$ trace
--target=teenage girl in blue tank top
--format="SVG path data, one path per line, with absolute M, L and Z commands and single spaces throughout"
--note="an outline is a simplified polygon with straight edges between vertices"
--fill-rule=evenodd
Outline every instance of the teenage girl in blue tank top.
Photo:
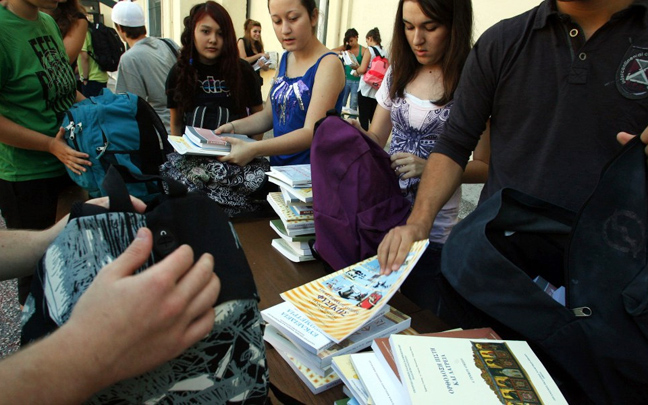
M 310 149 L 315 123 L 326 115 L 326 111 L 334 108 L 341 112 L 342 96 L 345 83 L 344 69 L 337 55 L 324 46 L 316 37 L 315 30 L 318 18 L 318 11 L 314 0 L 269 0 L 269 9 L 275 33 L 285 50 L 269 96 L 262 111 L 245 118 L 233 121 L 218 128 L 215 133 L 228 133 L 251 134 L 262 133 L 274 128 L 274 137 L 253 143 L 241 142 L 237 139 L 229 138 L 232 148 L 231 153 L 220 160 L 240 165 L 244 165 L 257 156 L 271 156 L 271 165 L 281 165 L 310 163 Z

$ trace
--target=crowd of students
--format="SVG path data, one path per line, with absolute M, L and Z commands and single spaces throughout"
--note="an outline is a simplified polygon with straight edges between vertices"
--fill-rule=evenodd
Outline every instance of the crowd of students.
M 440 272 L 439 259 L 445 240 L 457 221 L 461 182 L 486 182 L 482 200 L 504 187 L 512 187 L 575 211 L 593 190 L 602 167 L 631 136 L 639 134 L 648 143 L 648 85 L 619 79 L 617 71 L 630 75 L 628 62 L 640 58 L 648 16 L 646 0 L 546 0 L 525 14 L 496 24 L 473 45 L 471 0 L 399 0 L 390 51 L 390 67 L 380 89 L 375 94 L 377 105 L 366 134 L 383 147 L 391 134 L 390 152 L 393 170 L 399 175 L 401 190 L 414 206 L 406 225 L 392 229 L 376 248 L 383 274 L 398 270 L 414 240 L 429 239 L 432 244 L 403 287 L 404 294 L 443 317 L 449 305 L 439 291 L 447 287 Z M 344 95 L 353 90 L 337 55 L 320 42 L 315 33 L 319 13 L 314 0 L 269 0 L 268 7 L 275 33 L 284 50 L 268 99 L 262 104 L 259 81 L 251 65 L 264 54 L 262 43 L 251 34 L 257 25 L 246 27 L 246 40 L 237 41 L 230 16 L 222 5 L 211 1 L 194 6 L 185 20 L 179 55 L 166 80 L 166 105 L 169 109 L 171 134 L 182 134 L 185 125 L 194 125 L 196 107 L 205 107 L 214 117 L 207 126 L 221 133 L 262 134 L 273 128 L 274 137 L 249 143 L 229 137 L 233 150 L 219 161 L 244 166 L 256 158 L 269 156 L 272 165 L 308 163 L 315 123 L 331 109 L 341 110 Z M 53 20 L 38 12 L 38 8 L 54 11 L 59 0 L 6 0 L 0 10 L 0 207 L 10 228 L 44 229 L 53 224 L 58 189 L 68 181 L 64 165 L 77 172 L 85 170 L 87 156 L 66 146 L 59 128 L 61 114 L 79 99 L 68 51 Z M 193 340 L 187 339 L 180 344 L 165 346 L 164 355 L 152 354 L 137 367 L 115 374 L 119 379 L 170 358 Z M 20 364 L 30 363 L 30 355 L 73 327 L 67 327 L 22 353 Z M 126 259 L 110 265 L 121 276 L 128 275 Z M 97 278 L 93 292 L 110 291 L 109 281 Z M 350 32 L 344 42 L 354 51 L 359 34 Z M 89 318 L 80 315 L 76 333 L 93 336 L 93 332 L 78 325 Z M 16 363 L 16 358 L 0 362 L 0 374 Z M 125 40 L 133 39 L 123 23 L 117 29 Z M 94 388 L 113 382 L 105 375 Z M 208 258 L 192 266 L 186 262 L 183 271 L 191 271 Z M 36 212 L 44 215 L 35 223 L 30 222 Z M 358 47 L 358 58 L 371 58 Z M 123 355 L 117 348 L 106 356 Z M 217 294 L 216 281 L 208 294 Z M 141 333 L 121 337 L 140 339 Z M 143 283 L 143 274 L 131 279 Z M 84 300 L 90 312 L 93 300 Z M 63 365 L 52 362 L 50 371 Z M 166 319 L 168 326 L 178 320 Z

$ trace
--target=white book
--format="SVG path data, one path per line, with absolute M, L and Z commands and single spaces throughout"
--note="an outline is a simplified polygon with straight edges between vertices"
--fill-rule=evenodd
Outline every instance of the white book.
M 284 187 L 280 187 L 280 190 L 284 199 L 284 202 L 289 206 L 297 206 L 304 207 L 302 206 L 312 207 L 312 202 L 305 202 L 301 200 L 296 196 L 292 194 Z
M 270 324 L 265 325 L 264 340 L 274 347 L 278 351 L 283 351 L 293 356 L 319 376 L 324 377 L 334 372 L 333 371 L 331 366 L 323 368 L 320 367 L 319 360 L 316 355 L 300 350 L 298 345 L 294 343 L 284 335 L 276 328 Z
M 321 352 L 325 349 L 333 346 L 334 342 L 324 335 L 319 328 L 291 304 L 287 302 L 283 302 L 261 311 L 262 318 L 268 323 L 272 325 L 297 344 L 305 348 L 310 353 L 317 354 Z
M 358 352 L 370 346 L 374 339 L 388 336 L 394 333 L 398 333 L 409 328 L 411 321 L 410 317 L 392 307 L 386 306 L 389 312 L 381 316 L 380 314 L 346 339 L 323 350 L 316 355 L 308 351 L 301 345 L 289 336 L 286 336 L 294 347 L 284 347 L 284 350 L 288 351 L 298 357 L 304 362 L 318 368 L 325 369 L 331 365 L 333 358 L 340 355 Z
M 314 239 L 314 235 L 309 234 L 307 235 L 292 236 L 287 233 L 282 221 L 278 219 L 270 221 L 270 226 L 279 236 L 296 249 L 304 250 L 308 249 L 308 252 L 311 252 L 309 244 L 309 240 Z
M 342 57 L 345 65 L 350 66 L 354 65 L 358 65 L 358 62 L 356 57 L 351 52 L 347 51 L 343 51 Z
M 464 339 L 424 336 L 391 335 L 390 341 L 398 371 L 408 395 L 402 403 L 419 404 L 443 404 L 472 403 L 500 405 L 507 400 L 520 401 L 531 404 L 567 404 L 562 394 L 545 368 L 526 342 L 507 340 Z
M 278 350 L 278 353 L 287 363 L 310 390 L 314 394 L 318 394 L 333 387 L 342 383 L 342 381 L 338 375 L 334 372 L 324 377 L 318 375 L 297 359 L 288 353 Z
M 365 405 L 371 404 L 370 397 L 365 387 L 359 378 L 351 360 L 350 354 L 337 356 L 333 360 L 332 365 L 333 369 L 341 379 L 350 392 L 352 397 L 356 399 L 360 404 Z
M 289 244 L 290 243 L 281 238 L 277 238 L 272 240 L 271 245 L 285 257 L 294 262 L 300 262 L 311 261 L 316 260 L 309 247 L 307 250 L 299 249 Z
M 373 352 L 354 353 L 350 357 L 356 372 L 371 398 L 376 405 L 399 405 L 403 399 L 407 394 L 400 382 L 396 383 L 391 379 L 376 356 Z
M 307 203 L 312 203 L 313 199 L 312 191 L 312 187 L 298 188 L 292 187 L 278 179 L 274 177 L 269 176 L 268 181 L 279 186 L 284 190 L 295 198 L 302 202 Z
M 311 168 L 310 164 L 300 164 L 298 165 L 271 166 L 271 170 L 265 173 L 270 177 L 273 177 L 277 179 L 291 187 L 297 188 L 302 187 L 311 187 Z

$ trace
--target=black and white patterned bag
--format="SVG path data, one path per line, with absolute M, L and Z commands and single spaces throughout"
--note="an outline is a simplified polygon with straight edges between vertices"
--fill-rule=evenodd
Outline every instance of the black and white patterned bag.
M 131 243 L 140 227 L 147 226 L 153 232 L 154 246 L 150 259 L 142 271 L 163 258 L 182 244 L 191 245 L 197 258 L 206 252 L 213 254 L 216 264 L 214 270 L 221 280 L 222 289 L 215 307 L 216 315 L 211 333 L 176 358 L 143 375 L 120 382 L 96 394 L 87 402 L 95 404 L 148 404 L 161 403 L 262 404 L 266 402 L 268 377 L 261 319 L 258 308 L 258 296 L 252 274 L 233 227 L 217 204 L 202 194 L 186 192 L 186 187 L 166 178 L 167 192 L 161 201 L 150 203 L 145 214 L 135 213 L 118 171 L 114 167 L 109 170 L 104 185 L 111 199 L 110 211 L 87 203 L 75 206 L 66 227 L 48 249 L 39 263 L 31 292 L 23 311 L 23 343 L 27 343 L 50 333 L 69 319 L 75 304 L 103 266 L 121 254 Z

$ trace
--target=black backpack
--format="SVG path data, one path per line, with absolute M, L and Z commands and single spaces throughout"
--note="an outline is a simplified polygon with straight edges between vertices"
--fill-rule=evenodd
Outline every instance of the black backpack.
M 199 403 L 222 404 L 226 403 L 265 404 L 269 380 L 261 318 L 258 307 L 259 298 L 253 276 L 235 230 L 218 204 L 201 194 L 188 192 L 184 186 L 170 179 L 132 174 L 124 167 L 111 166 L 102 185 L 110 199 L 110 209 L 88 204 L 76 203 L 72 208 L 69 221 L 38 263 L 24 315 L 22 341 L 26 344 L 49 334 L 67 321 L 76 303 L 103 266 L 121 254 L 134 239 L 139 228 L 145 226 L 153 232 L 153 249 L 144 269 L 160 261 L 182 244 L 192 246 L 196 259 L 204 253 L 211 253 L 215 260 L 214 270 L 223 285 L 215 306 L 217 315 L 211 332 L 177 357 L 142 375 L 121 381 L 95 394 L 84 403 L 90 404 Z M 145 214 L 135 213 L 123 180 L 130 182 L 158 180 L 166 184 L 164 196 L 148 205 Z
M 442 271 L 449 283 L 471 304 L 526 339 L 548 363 L 566 371 L 594 403 L 648 404 L 648 256 L 647 252 L 648 204 L 648 178 L 644 145 L 635 138 L 605 168 L 595 191 L 577 213 L 565 209 L 513 189 L 503 189 L 485 201 L 470 215 L 454 228 L 443 249 Z M 537 275 L 565 287 L 566 306 L 559 304 L 531 280 Z
M 106 26 L 102 23 L 94 23 L 89 26 L 93 51 L 88 53 L 95 61 L 98 65 L 100 69 L 106 72 L 110 72 L 117 71 L 121 55 L 125 52 L 125 47 L 115 29 Z

